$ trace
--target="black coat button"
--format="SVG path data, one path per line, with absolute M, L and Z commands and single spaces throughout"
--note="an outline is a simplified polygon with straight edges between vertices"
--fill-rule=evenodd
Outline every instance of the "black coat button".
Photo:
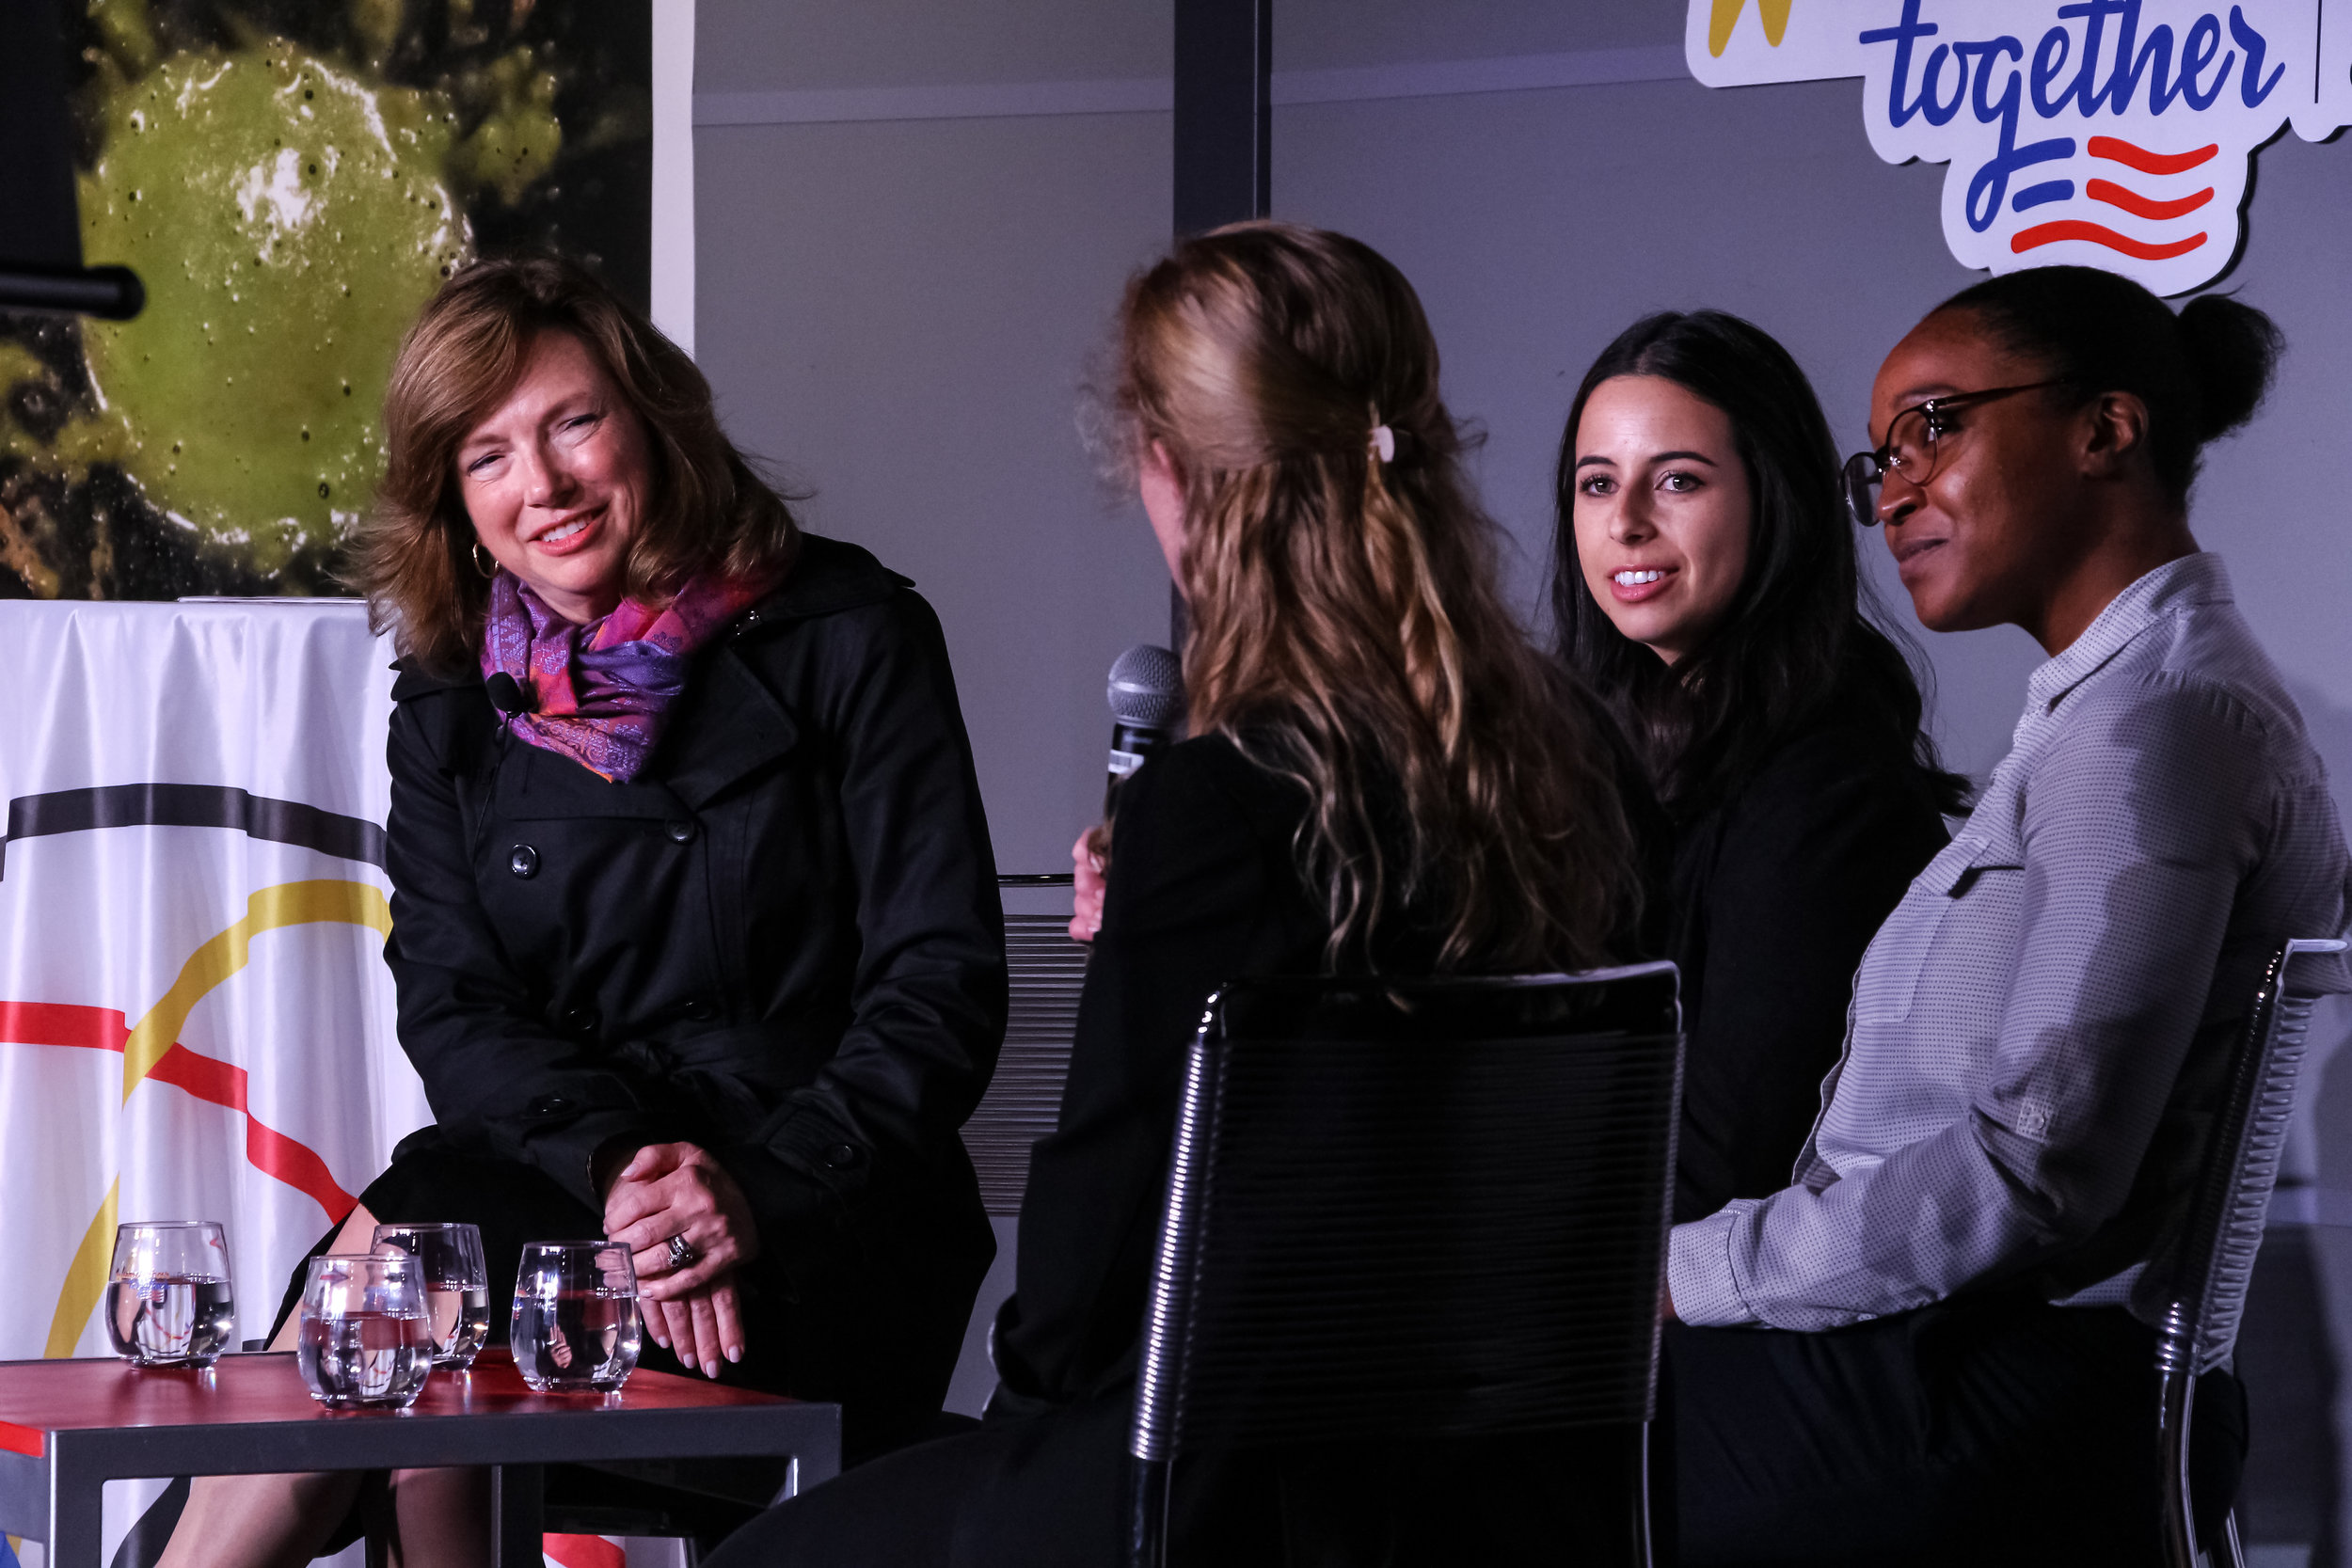
M 675 843 L 684 844 L 691 840 L 695 832 L 694 824 L 691 820 L 683 819 L 675 819 L 666 824 L 666 833 Z
M 529 879 L 534 876 L 539 866 L 540 859 L 537 849 L 528 845 L 516 845 L 510 852 L 510 869 L 515 877 L 521 879 Z
M 682 1008 L 683 1016 L 691 1022 L 708 1022 L 717 1016 L 717 1009 L 711 1003 L 697 1000 L 688 1003 Z
M 551 1116 L 564 1113 L 570 1108 L 570 1102 L 560 1096 L 542 1096 L 530 1102 L 529 1113 L 534 1116 Z
M 568 1008 L 562 1014 L 560 1022 L 563 1028 L 575 1036 L 587 1037 L 595 1033 L 598 1021 L 598 1015 L 595 1008 L 582 1005 Z
M 829 1148 L 823 1153 L 824 1164 L 830 1168 L 838 1170 L 850 1167 L 858 1163 L 860 1152 L 855 1146 L 842 1142 Z

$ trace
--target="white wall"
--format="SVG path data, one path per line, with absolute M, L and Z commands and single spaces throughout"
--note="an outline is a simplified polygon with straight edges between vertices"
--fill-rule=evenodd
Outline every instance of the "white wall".
M 1166 240 L 1171 196 L 1169 116 L 1134 114 L 701 127 L 697 135 L 699 356 L 734 437 L 814 491 L 803 513 L 815 531 L 859 542 L 916 582 L 945 622 L 1001 865 L 1007 871 L 1068 870 L 1070 842 L 1099 812 L 1108 730 L 1103 677 L 1123 647 L 1168 638 L 1168 579 L 1137 508 L 1106 491 L 1078 436 L 1073 412 L 1083 363 L 1101 340 L 1124 277 Z M 697 91 L 704 94 L 1084 74 L 1125 75 L 1168 71 L 1168 7 L 862 1 L 851 7 L 702 0 Z

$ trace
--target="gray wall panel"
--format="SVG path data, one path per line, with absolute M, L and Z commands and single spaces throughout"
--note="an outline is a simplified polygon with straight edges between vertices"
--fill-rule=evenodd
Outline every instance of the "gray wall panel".
M 1101 342 L 1124 276 L 1162 243 L 1169 199 L 1168 116 L 1131 115 L 823 125 L 702 127 L 697 134 L 699 352 L 732 435 L 814 493 L 803 512 L 814 530 L 858 542 L 918 583 L 945 622 L 1003 870 L 1067 870 L 1070 841 L 1099 811 L 1108 732 L 1103 676 L 1125 645 L 1167 638 L 1167 577 L 1137 505 L 1107 491 L 1081 442 L 1073 414 L 1084 362 Z

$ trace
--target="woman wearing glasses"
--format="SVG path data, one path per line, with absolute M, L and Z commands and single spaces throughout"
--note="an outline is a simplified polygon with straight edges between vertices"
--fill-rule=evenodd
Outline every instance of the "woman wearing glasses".
M 1964 810 L 1965 782 L 1941 770 L 1921 724 L 1922 696 L 1901 652 L 1867 616 L 1828 425 L 1800 368 L 1772 338 L 1733 315 L 1705 311 L 1652 315 L 1621 333 L 1587 372 L 1570 411 L 1557 466 L 1557 562 L 1552 590 L 1560 654 L 1604 700 L 1639 749 L 1674 823 L 1667 954 L 1681 967 L 1687 1048 L 1674 1217 L 1691 1221 L 1784 1186 L 1820 1107 L 1820 1083 L 1836 1062 L 1855 968 L 1869 939 L 1914 876 L 1947 840 L 1941 813 Z
M 2233 604 L 2227 573 L 2191 536 L 2187 501 L 2202 446 L 2251 416 L 2280 345 L 2267 318 L 2225 297 L 2198 298 L 2178 315 L 2136 284 L 2099 270 L 2049 267 L 1988 280 L 1932 311 L 1888 356 L 1874 386 L 1871 430 L 1884 444 L 1848 466 L 1849 489 L 1863 516 L 1880 521 L 1920 619 L 1936 630 L 2019 625 L 2051 656 L 2031 677 L 2015 741 L 1963 831 L 1914 883 L 1864 957 L 1844 1053 L 1793 1184 L 1672 1231 L 1669 1311 L 1688 1325 L 1669 1328 L 1684 1562 L 2156 1561 L 2153 1318 L 2170 1283 L 2176 1236 L 2234 1036 L 2266 962 L 2287 938 L 2332 935 L 2344 926 L 2345 851 L 2322 768 L 2280 678 Z M 2221 1370 L 2200 1389 L 2191 1462 L 2207 1527 L 2233 1496 L 2245 1444 L 2243 1391 Z

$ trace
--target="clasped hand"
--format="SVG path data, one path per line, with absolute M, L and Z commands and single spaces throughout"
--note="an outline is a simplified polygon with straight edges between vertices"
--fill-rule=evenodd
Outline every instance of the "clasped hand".
M 759 1237 L 746 1199 L 733 1179 L 707 1151 L 689 1142 L 642 1147 L 614 1179 L 606 1195 L 604 1223 L 608 1239 L 630 1246 L 648 1333 L 684 1365 L 716 1378 L 722 1354 L 729 1362 L 741 1361 L 745 1340 L 735 1271 L 759 1256 Z M 669 1240 L 682 1235 L 698 1256 L 685 1268 L 672 1266 Z

